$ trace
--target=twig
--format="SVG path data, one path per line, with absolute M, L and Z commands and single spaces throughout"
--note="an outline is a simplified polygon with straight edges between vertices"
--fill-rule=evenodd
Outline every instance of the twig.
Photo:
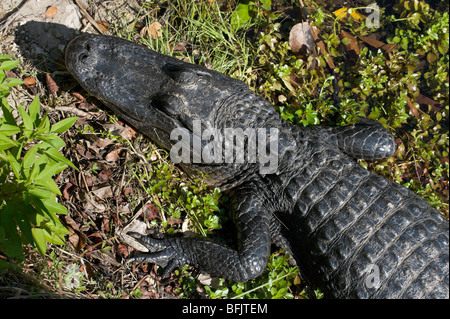
M 100 27 L 96 22 L 83 7 L 79 2 L 78 0 L 74 0 L 74 1 L 79 8 L 81 13 L 85 18 L 89 20 L 89 21 L 100 34 L 104 34 L 104 33 Z
M 25 0 L 17 6 L 2 18 L 2 21 L 0 21 L 0 25 L 4 25 L 0 27 L 0 32 L 1 32 L 9 26 L 15 19 L 18 15 L 20 11 L 25 5 L 29 0 Z

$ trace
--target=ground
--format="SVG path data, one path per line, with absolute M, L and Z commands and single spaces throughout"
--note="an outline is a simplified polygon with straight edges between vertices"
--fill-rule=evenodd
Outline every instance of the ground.
M 146 37 L 153 48 L 164 53 L 171 52 L 190 62 L 198 63 L 244 80 L 256 91 L 270 100 L 286 119 L 300 125 L 338 122 L 330 113 L 331 94 L 325 85 L 331 77 L 309 66 L 294 67 L 299 60 L 286 48 L 288 30 L 278 30 L 275 21 L 263 30 L 266 34 L 254 46 L 265 52 L 258 56 L 260 62 L 252 64 L 250 52 L 235 64 L 223 63 L 232 55 L 250 50 L 232 33 L 217 34 L 209 27 L 217 21 L 205 19 L 201 27 L 187 17 L 183 29 L 168 32 L 165 23 L 173 22 L 179 8 L 159 12 L 159 7 L 145 7 L 145 1 L 49 0 L 3 0 L 0 4 L 0 53 L 9 53 L 21 62 L 19 67 L 8 72 L 8 76 L 30 81 L 14 89 L 8 99 L 11 106 L 29 105 L 36 94 L 41 97 L 41 106 L 53 122 L 72 116 L 79 117 L 73 128 L 62 136 L 67 146 L 60 151 L 80 169 L 67 169 L 55 177 L 62 194 L 59 198 L 69 212 L 60 218 L 69 231 L 65 246 L 49 245 L 45 258 L 29 247 L 25 247 L 26 258 L 21 271 L 0 272 L 0 295 L 22 297 L 127 298 L 162 298 L 226 296 L 231 289 L 236 296 L 259 287 L 267 287 L 269 280 L 247 285 L 228 284 L 216 278 L 210 278 L 186 267 L 162 281 L 156 266 L 127 264 L 126 259 L 139 246 L 122 236 L 123 230 L 155 228 L 171 234 L 188 231 L 217 236 L 215 229 L 222 227 L 225 233 L 230 232 L 226 198 L 220 198 L 219 192 L 205 189 L 201 179 L 190 180 L 168 160 L 168 153 L 158 149 L 140 134 L 111 114 L 101 102 L 91 97 L 79 87 L 64 67 L 63 52 L 69 40 L 81 32 L 112 34 L 139 41 Z M 448 154 L 448 96 L 425 92 L 440 102 L 419 103 L 420 107 L 415 108 L 410 100 L 406 107 L 412 111 L 407 115 L 410 128 L 396 124 L 395 117 L 384 122 L 396 136 L 401 152 L 388 162 L 360 163 L 401 183 L 408 182 L 421 190 L 422 194 L 448 217 Z M 272 257 L 266 277 L 284 284 L 284 275 L 290 279 L 285 288 L 270 286 L 272 296 L 304 298 L 303 287 L 295 269 L 287 268 L 283 255 L 276 253 Z M 444 168 L 434 169 L 433 158 L 417 158 L 407 150 L 432 131 L 425 125 L 438 124 L 438 131 L 443 131 L 443 142 L 434 148 L 439 155 L 437 160 Z M 346 5 L 356 7 L 364 1 L 333 1 L 321 1 L 318 5 L 311 1 L 312 7 L 321 9 L 322 2 L 327 4 L 328 14 Z M 404 56 L 380 51 L 381 62 L 366 66 L 369 70 L 374 67 L 384 72 L 384 63 L 395 64 Z M 205 37 L 217 37 L 232 43 L 222 59 L 223 47 L 209 44 Z M 299 16 L 297 7 L 280 7 L 273 9 L 285 12 L 295 24 Z M 337 83 L 343 91 L 349 80 L 338 72 L 356 72 L 351 68 L 339 71 L 339 65 L 334 74 L 343 81 Z M 372 51 L 373 40 L 366 38 L 360 42 L 361 50 Z M 377 103 L 362 111 L 369 117 L 377 114 Z M 352 104 L 344 104 L 343 114 L 355 116 Z M 235 2 L 219 1 L 222 10 L 230 10 Z M 362 83 L 372 79 L 361 71 L 360 88 L 366 89 Z M 320 26 L 320 10 L 313 10 L 314 22 Z M 313 73 L 317 82 L 301 83 Z M 307 105 L 293 112 L 287 105 Z M 159 41 L 160 37 L 169 37 L 169 46 Z M 260 30 L 250 28 L 247 35 L 251 37 Z M 323 35 L 327 45 L 335 39 Z M 335 62 L 339 63 L 341 53 L 336 51 Z M 418 124 L 416 118 L 431 118 Z M 263 13 L 263 18 L 270 22 L 270 16 Z M 195 217 L 191 213 L 200 211 L 202 215 Z M 377 35 L 383 41 L 387 35 Z M 343 115 L 339 123 L 346 121 Z

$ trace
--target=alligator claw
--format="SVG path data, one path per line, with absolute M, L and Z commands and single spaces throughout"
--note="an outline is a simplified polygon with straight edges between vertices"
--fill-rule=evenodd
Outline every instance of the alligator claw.
M 132 232 L 127 234 L 134 238 L 151 252 L 149 253 L 144 253 L 128 259 L 126 263 L 130 263 L 134 261 L 139 262 L 145 262 L 157 264 L 159 266 L 163 267 L 163 272 L 162 277 L 166 278 L 171 271 L 175 268 L 180 265 L 183 258 L 182 253 L 176 250 L 173 246 L 173 241 L 165 239 L 157 239 L 139 234 L 139 233 Z

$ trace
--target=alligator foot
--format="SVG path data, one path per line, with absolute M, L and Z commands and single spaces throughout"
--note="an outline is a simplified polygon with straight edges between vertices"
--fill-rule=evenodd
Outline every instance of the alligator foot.
M 179 246 L 175 244 L 176 239 L 157 239 L 132 232 L 127 234 L 135 238 L 140 243 L 148 249 L 150 253 L 142 254 L 136 256 L 128 259 L 127 264 L 134 261 L 139 262 L 147 262 L 154 263 L 164 268 L 162 276 L 165 279 L 173 269 L 186 263 L 186 260 Z

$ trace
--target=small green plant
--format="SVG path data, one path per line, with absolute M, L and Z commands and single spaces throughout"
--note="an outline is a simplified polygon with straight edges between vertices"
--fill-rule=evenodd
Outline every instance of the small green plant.
M 60 222 L 57 215 L 67 213 L 66 208 L 57 202 L 56 195 L 62 195 L 52 177 L 69 166 L 77 168 L 58 151 L 66 144 L 57 134 L 62 133 L 71 127 L 77 117 L 68 118 L 51 125 L 48 116 L 40 117 L 40 104 L 38 95 L 29 106 L 27 111 L 22 105 L 17 107 L 18 115 L 15 119 L 13 112 L 7 100 L 11 87 L 23 84 L 21 80 L 13 78 L 7 78 L 4 71 L 10 70 L 20 63 L 12 60 L 12 56 L 0 53 L 0 93 L 2 117 L 0 119 L 0 251 L 10 258 L 23 260 L 22 244 L 30 244 L 43 255 L 46 250 L 47 242 L 62 245 L 64 241 L 64 235 L 68 234 L 67 229 Z M 0 260 L 0 267 L 7 265 L 4 261 Z
M 213 289 L 208 286 L 203 287 L 212 299 L 228 298 L 235 299 L 293 299 L 294 297 L 290 290 L 292 286 L 296 284 L 299 269 L 288 264 L 289 255 L 274 253 L 270 256 L 266 271 L 257 279 L 244 283 L 234 283 L 221 279 L 217 288 Z
M 248 27 L 252 22 L 256 20 L 262 16 L 262 12 L 271 12 L 271 0 L 265 0 L 255 1 L 247 0 L 245 1 L 241 1 L 236 7 L 231 16 L 230 24 L 237 30 L 244 27 Z M 275 16 L 272 13 L 271 16 Z

